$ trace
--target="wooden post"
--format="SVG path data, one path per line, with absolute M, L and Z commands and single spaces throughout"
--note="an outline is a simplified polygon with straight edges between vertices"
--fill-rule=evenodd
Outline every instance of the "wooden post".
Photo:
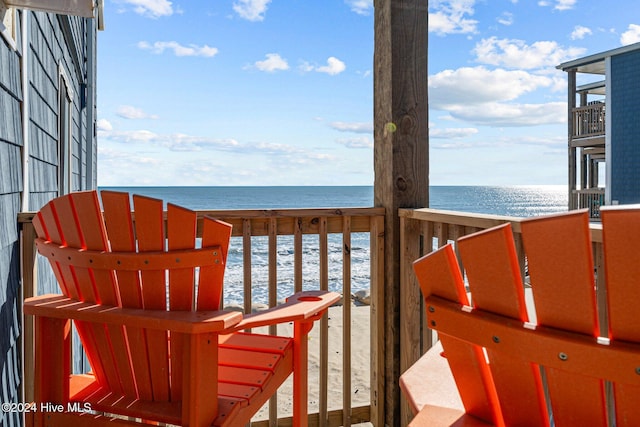
M 573 145 L 574 122 L 573 111 L 576 106 L 576 70 L 569 70 L 568 73 L 568 151 L 568 190 L 569 210 L 578 209 L 580 203 L 575 201 L 573 191 L 577 189 L 577 184 L 576 149 Z
M 375 0 L 374 100 L 374 167 L 375 173 L 374 192 L 375 206 L 385 208 L 385 277 L 384 302 L 378 302 L 377 307 L 384 309 L 384 422 L 378 419 L 375 425 L 399 426 L 401 422 L 400 413 L 400 392 L 398 383 L 400 372 L 400 224 L 398 208 L 428 207 L 428 100 L 427 90 L 428 2 L 424 0 Z
M 34 243 L 36 237 L 36 233 L 32 223 L 33 214 L 19 214 L 18 218 L 18 222 L 21 229 L 21 256 L 22 292 L 20 304 L 20 313 L 22 313 L 22 302 L 27 298 L 32 297 L 37 295 L 37 268 L 36 247 Z M 23 377 L 22 402 L 34 402 L 34 382 L 35 360 L 34 333 L 34 318 L 30 316 L 24 316 L 22 319 L 22 345 Z
M 421 234 L 422 224 L 417 220 L 400 216 L 400 239 L 401 249 L 400 256 L 401 260 L 400 269 L 402 287 L 400 293 L 400 373 L 404 372 L 414 364 L 423 354 L 422 342 L 423 336 L 422 324 L 423 310 L 421 289 L 413 270 L 413 262 L 422 255 L 422 243 Z M 402 426 L 408 425 L 413 416 L 411 409 L 406 399 L 401 399 L 400 413 Z

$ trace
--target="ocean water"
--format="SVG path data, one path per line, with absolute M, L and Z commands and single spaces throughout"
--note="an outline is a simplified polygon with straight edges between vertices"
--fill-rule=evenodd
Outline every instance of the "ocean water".
M 99 189 L 123 191 L 157 198 L 195 210 L 236 209 L 317 208 L 324 207 L 369 207 L 373 205 L 373 186 L 313 186 L 309 187 L 104 187 Z M 527 217 L 566 211 L 568 202 L 566 186 L 432 186 L 430 190 L 430 208 L 500 215 Z M 252 241 L 252 300 L 257 303 L 268 303 L 268 238 L 255 236 Z M 242 244 L 240 238 L 233 238 L 229 250 L 225 279 L 224 304 L 242 303 L 243 289 Z M 369 234 L 355 232 L 352 236 L 351 261 L 352 286 L 351 293 L 369 288 Z M 293 238 L 281 235 L 278 239 L 277 274 L 278 284 L 277 299 L 282 299 L 293 293 Z M 303 272 L 305 289 L 316 289 L 319 275 L 319 247 L 317 236 L 303 236 Z M 329 288 L 342 293 L 342 236 L 330 235 L 328 240 L 329 272 Z
M 265 209 L 288 208 L 343 207 L 368 207 L 373 205 L 373 186 L 293 186 L 291 187 L 101 187 L 100 189 L 117 190 L 159 198 L 192 209 Z M 562 185 L 541 185 L 537 186 L 431 186 L 430 191 L 430 208 L 525 217 L 564 211 L 568 210 L 567 187 Z

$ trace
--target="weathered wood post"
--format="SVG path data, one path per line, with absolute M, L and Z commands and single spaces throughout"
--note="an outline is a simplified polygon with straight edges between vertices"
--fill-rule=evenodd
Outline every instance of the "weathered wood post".
M 400 392 L 398 382 L 400 371 L 400 222 L 398 208 L 428 207 L 428 92 L 427 88 L 428 0 L 375 0 L 374 102 L 374 202 L 376 207 L 384 207 L 386 211 L 385 228 L 385 268 L 384 289 L 372 298 L 378 299 L 376 307 L 384 311 L 384 328 L 375 339 L 383 340 L 384 356 L 384 395 L 374 398 L 372 418 L 376 426 L 397 426 L 401 425 L 400 410 Z M 378 410 L 381 405 L 385 406 L 382 412 Z M 378 419 L 383 412 L 384 420 Z
M 576 159 L 577 149 L 573 146 L 574 122 L 574 110 L 576 106 L 576 70 L 568 70 L 568 106 L 567 104 L 568 112 L 568 181 L 568 190 L 569 210 L 578 209 L 579 207 L 579 197 L 573 194 L 577 187 L 577 176 Z

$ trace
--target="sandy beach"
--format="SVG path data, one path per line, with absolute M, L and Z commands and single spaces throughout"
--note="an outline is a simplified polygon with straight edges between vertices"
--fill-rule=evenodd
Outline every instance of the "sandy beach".
M 370 329 L 369 318 L 370 308 L 366 306 L 358 306 L 351 304 L 351 341 L 352 345 L 351 356 L 351 385 L 350 394 L 352 407 L 370 405 Z M 343 306 L 330 307 L 328 312 L 329 324 L 328 351 L 328 411 L 343 408 Z M 318 412 L 319 404 L 319 324 L 316 324 L 309 336 L 309 413 Z M 292 381 L 290 377 L 281 388 L 278 394 L 278 417 L 289 417 L 292 413 L 292 401 L 291 397 Z M 269 410 L 268 403 L 254 416 L 253 421 L 268 419 Z M 278 335 L 292 336 L 292 324 L 279 325 Z

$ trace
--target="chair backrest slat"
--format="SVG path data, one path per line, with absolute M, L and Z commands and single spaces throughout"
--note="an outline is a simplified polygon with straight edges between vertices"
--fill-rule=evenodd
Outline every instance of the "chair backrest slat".
M 42 229 L 42 236 L 46 236 L 47 239 L 62 246 L 63 238 L 57 224 L 57 216 L 52 203 L 51 203 L 44 206 L 38 213 L 38 223 Z M 64 295 L 68 296 L 75 299 L 79 299 L 79 294 L 74 282 L 69 280 L 68 268 L 62 268 L 55 260 L 51 260 L 54 273 Z
M 63 236 L 65 244 L 70 247 L 79 248 L 86 247 L 81 232 L 77 213 L 71 196 L 54 199 L 53 204 L 55 208 L 58 220 L 58 225 Z M 94 285 L 93 279 L 87 269 L 80 269 L 74 268 L 72 277 L 73 285 L 81 300 L 88 302 L 98 302 L 98 297 Z
M 640 329 L 638 321 L 638 301 L 640 301 L 640 287 L 637 282 L 640 277 L 640 209 L 636 208 L 614 209 L 603 208 L 601 212 L 603 227 L 603 238 L 605 257 L 605 272 L 607 289 L 609 337 L 613 342 L 617 341 L 640 342 Z M 619 426 L 624 425 L 633 426 L 640 425 L 640 412 L 637 407 L 640 400 L 640 389 L 636 387 L 614 383 L 613 387 L 616 419 Z
M 38 212 L 40 233 L 41 237 L 46 237 L 52 242 L 61 246 L 74 246 L 81 250 L 84 245 L 77 219 L 78 215 L 71 199 L 71 194 L 55 199 Z M 82 322 L 76 322 L 75 326 L 79 336 L 85 346 L 97 350 L 87 352 L 87 357 L 96 376 L 101 382 L 109 384 L 115 390 L 120 390 L 121 384 L 118 378 L 116 367 L 112 360 L 103 360 L 97 356 L 99 352 L 110 351 L 108 340 L 97 330 L 96 326 Z M 77 269 L 70 265 L 58 262 L 54 259 L 49 259 L 64 295 L 81 301 L 96 302 L 96 297 L 91 274 L 85 269 L 81 268 Z
M 130 396 L 136 396 L 137 392 L 127 337 L 124 327 L 112 325 L 108 325 L 104 331 L 104 342 L 102 352 L 110 351 L 113 355 L 113 366 L 108 376 L 110 382 L 114 390 L 120 390 Z M 98 197 L 96 192 L 81 192 L 70 195 L 72 200 L 82 238 L 87 250 L 94 251 L 109 251 L 108 240 Z M 118 289 L 115 275 L 113 271 L 98 269 L 92 269 L 89 276 L 93 282 L 96 294 L 96 302 L 107 305 L 116 306 L 120 305 Z M 96 336 L 100 336 L 102 331 L 97 331 Z
M 131 210 L 130 197 L 128 193 L 108 191 L 102 191 L 101 195 L 105 227 L 107 231 L 110 251 L 115 252 L 133 252 L 137 250 Z M 144 330 L 134 326 L 126 326 L 125 330 L 132 371 L 133 380 L 135 384 L 136 396 L 144 400 L 153 400 L 151 377 L 148 360 L 147 338 Z M 140 275 L 135 271 L 120 270 L 113 272 L 117 281 L 117 292 L 120 297 L 121 305 L 126 308 L 143 308 L 143 303 L 141 290 Z
M 572 213 L 531 219 L 522 222 L 523 240 L 527 257 L 535 305 L 538 324 L 597 337 L 599 333 L 598 317 L 595 290 L 594 270 L 588 214 L 585 210 Z M 555 425 L 560 426 L 590 425 L 595 426 L 607 424 L 606 399 L 604 381 L 597 378 L 580 376 L 549 368 L 546 373 L 552 413 Z
M 180 207 L 175 205 L 169 204 L 167 208 L 167 238 L 168 250 L 191 249 L 195 248 L 196 237 L 197 217 L 195 212 Z M 194 306 L 193 302 L 195 298 L 194 290 L 195 280 L 195 270 L 192 268 L 175 268 L 170 270 L 169 275 L 169 302 L 171 310 L 192 310 Z
M 474 308 L 492 312 L 524 322 L 528 321 L 524 289 L 510 223 L 505 225 L 458 240 L 460 255 L 467 275 Z M 489 364 L 500 404 L 501 415 L 506 425 L 529 426 L 544 426 L 549 424 L 544 393 L 540 371 L 537 365 L 515 358 L 508 354 L 487 349 Z
M 98 198 L 96 192 L 82 192 L 72 194 L 72 198 L 75 209 L 79 214 L 78 219 L 80 229 L 86 249 L 92 251 L 109 251 L 108 241 Z M 119 306 L 119 296 L 117 290 L 117 286 L 113 272 L 109 271 L 95 269 L 92 271 L 95 286 L 97 302 L 107 305 L 115 306 Z
M 135 217 L 137 218 L 134 224 L 138 253 L 149 251 L 165 251 L 165 240 L 163 210 L 163 204 L 160 200 L 134 195 L 133 200 Z M 154 400 L 168 401 L 170 396 L 169 344 L 167 331 L 152 331 L 146 330 L 147 353 L 149 362 L 149 368 L 152 373 L 151 378 L 152 391 Z M 160 310 L 167 310 L 167 284 L 165 270 L 146 270 L 140 272 L 143 305 L 145 309 Z
M 494 423 L 499 412 L 497 397 L 491 376 L 481 347 L 466 342 L 448 335 L 440 334 L 440 338 L 447 361 L 455 378 L 463 405 L 468 413 L 489 422 Z M 424 296 L 433 294 L 464 305 L 469 305 L 462 275 L 452 245 L 449 244 L 414 265 L 417 276 L 421 278 L 420 285 Z
M 110 250 L 113 252 L 136 252 L 135 237 L 131 215 L 130 200 L 129 195 L 126 193 L 107 191 L 102 191 L 101 195 L 104 214 L 104 219 L 109 241 Z M 139 275 L 134 271 L 115 271 L 117 280 L 119 293 L 122 306 L 128 308 L 142 308 L 142 298 L 139 280 Z
M 57 198 L 43 207 L 34 219 L 34 227 L 41 240 L 39 250 L 48 257 L 64 294 L 79 301 L 135 309 L 188 311 L 218 309 L 221 301 L 226 251 L 231 235 L 231 225 L 205 217 L 203 224 L 202 250 L 198 248 L 196 235 L 198 220 L 195 212 L 173 205 L 168 205 L 166 222 L 162 200 L 133 195 L 133 207 L 128 193 L 102 191 L 102 205 L 96 192 L 80 192 Z M 76 326 L 92 368 L 99 383 L 134 400 L 177 401 L 182 400 L 183 335 L 166 331 L 148 330 L 131 325 L 127 327 L 76 321 Z M 50 244 L 45 242 L 52 242 L 55 246 L 45 253 Z
M 221 308 L 222 298 L 222 286 L 224 275 L 224 267 L 227 257 L 227 250 L 231 236 L 232 228 L 230 224 L 207 217 L 204 217 L 203 222 L 202 247 L 212 247 L 219 246 L 222 253 L 222 263 L 205 266 L 200 269 L 200 276 L 197 294 L 197 310 L 201 311 L 206 310 L 216 310 Z
M 196 238 L 197 216 L 194 212 L 169 203 L 167 209 L 167 244 L 169 250 L 191 249 L 195 247 Z M 194 306 L 195 268 L 176 268 L 169 271 L 169 304 L 171 310 L 192 310 Z M 181 334 L 172 334 L 170 338 L 171 370 L 171 400 L 178 401 L 182 399 L 182 385 L 183 377 L 181 367 L 183 363 L 184 339 Z

